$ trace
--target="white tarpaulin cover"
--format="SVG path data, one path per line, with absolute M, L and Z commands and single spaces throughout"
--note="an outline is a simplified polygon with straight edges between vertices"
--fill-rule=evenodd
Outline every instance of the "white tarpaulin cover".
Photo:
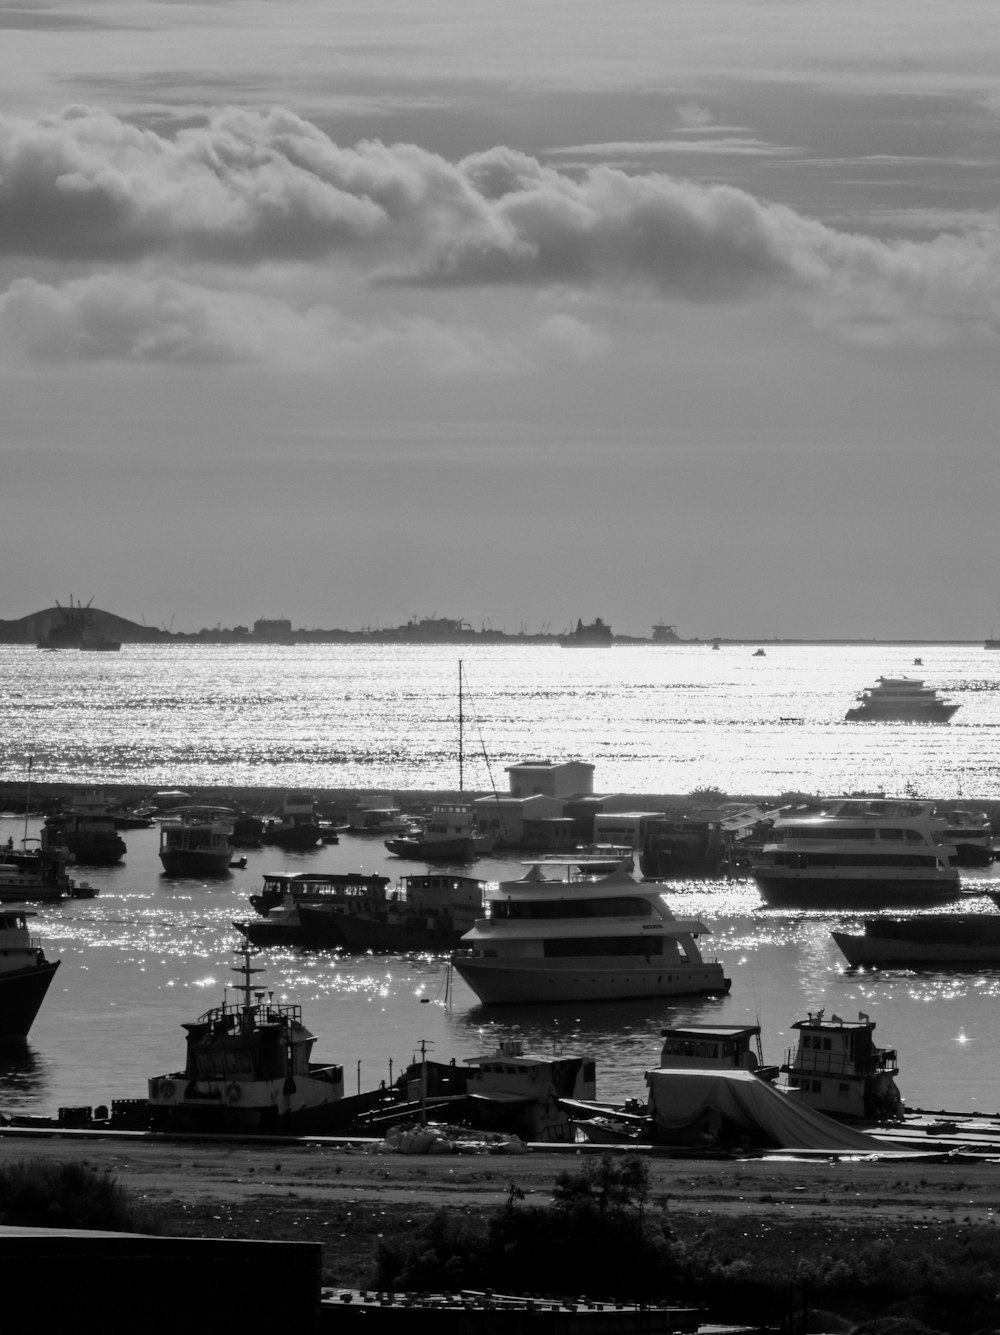
M 885 1150 L 885 1144 L 801 1104 L 796 1098 L 780 1091 L 748 1071 L 725 1070 L 660 1069 L 646 1072 L 655 1124 L 666 1132 L 689 1130 L 704 1121 L 719 1117 L 752 1135 L 764 1135 L 778 1148 L 821 1150 Z

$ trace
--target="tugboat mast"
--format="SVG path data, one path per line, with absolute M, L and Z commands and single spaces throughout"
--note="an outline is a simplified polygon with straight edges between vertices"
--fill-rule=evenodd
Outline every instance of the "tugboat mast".
M 250 962 L 255 956 L 250 947 L 249 942 L 245 942 L 238 953 L 242 959 L 242 964 L 230 970 L 242 976 L 243 981 L 240 987 L 243 993 L 243 1004 L 242 1009 L 245 1017 L 249 1018 L 255 1009 L 251 997 L 252 990 L 251 975 L 264 972 L 263 968 L 253 968 Z

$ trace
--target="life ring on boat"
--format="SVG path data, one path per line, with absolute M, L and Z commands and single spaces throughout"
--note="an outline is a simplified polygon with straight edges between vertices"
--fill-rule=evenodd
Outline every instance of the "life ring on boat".
M 235 1082 L 230 1082 L 226 1087 L 225 1093 L 228 1104 L 234 1104 L 240 1101 L 242 1094 L 240 1086 Z
M 174 1084 L 171 1080 L 163 1079 L 159 1083 L 156 1093 L 157 1097 L 165 1101 L 171 1101 L 175 1095 L 175 1089 Z

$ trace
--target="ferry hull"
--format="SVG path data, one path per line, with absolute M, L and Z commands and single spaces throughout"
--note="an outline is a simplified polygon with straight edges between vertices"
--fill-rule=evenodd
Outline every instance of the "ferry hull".
M 787 877 L 756 871 L 752 876 L 764 900 L 771 906 L 800 908 L 856 906 L 862 908 L 876 908 L 884 906 L 915 906 L 953 901 L 961 892 L 958 877 L 937 879 L 889 878 L 882 876 L 854 877 Z
M 454 958 L 454 967 L 484 1005 L 514 1005 L 528 1003 L 574 1003 L 642 998 L 727 993 L 731 984 L 718 963 L 687 967 L 660 965 L 653 967 L 624 964 L 621 960 L 603 962 L 599 959 L 569 960 L 506 961 L 499 959 Z

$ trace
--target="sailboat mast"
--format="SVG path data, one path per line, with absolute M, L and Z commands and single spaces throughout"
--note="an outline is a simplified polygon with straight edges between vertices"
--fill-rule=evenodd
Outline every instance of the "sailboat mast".
M 459 674 L 458 709 L 458 719 L 459 745 L 458 749 L 459 771 L 459 793 L 464 790 L 464 744 L 463 689 L 463 663 L 460 659 L 458 663 Z

